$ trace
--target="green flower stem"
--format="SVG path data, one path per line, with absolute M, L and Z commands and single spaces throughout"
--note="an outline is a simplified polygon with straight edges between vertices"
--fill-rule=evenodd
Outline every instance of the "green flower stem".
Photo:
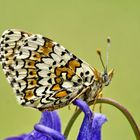
M 103 103 L 107 104 L 112 105 L 121 111 L 127 119 L 131 126 L 135 135 L 136 139 L 136 140 L 140 140 L 140 132 L 138 127 L 134 119 L 130 113 L 129 113 L 127 109 L 120 104 L 114 100 L 109 98 L 99 98 L 98 100 L 97 98 L 96 104 L 99 103 Z M 81 110 L 79 109 L 76 111 L 75 111 L 68 123 L 64 132 L 64 136 L 66 137 L 66 140 L 68 136 L 72 126 L 73 126 L 74 123 L 77 118 L 81 112 Z M 93 105 L 94 100 L 93 102 L 92 100 L 89 104 L 89 105 Z

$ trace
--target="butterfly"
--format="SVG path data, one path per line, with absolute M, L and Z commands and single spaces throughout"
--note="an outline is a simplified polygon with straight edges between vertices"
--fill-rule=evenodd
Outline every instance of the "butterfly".
M 4 31 L 0 40 L 0 58 L 2 63 L 2 67 L 8 81 L 16 94 L 17 99 L 20 104 L 24 106 L 31 107 L 35 108 L 41 110 L 39 111 L 47 110 L 51 111 L 65 106 L 69 104 L 77 98 L 80 98 L 88 102 L 93 99 L 97 96 L 104 86 L 107 86 L 110 82 L 112 78 L 113 74 L 113 69 L 108 73 L 106 68 L 103 73 L 99 72 L 88 64 L 71 53 L 60 44 L 50 39 L 39 34 L 33 34 L 19 30 L 15 29 L 11 29 Z

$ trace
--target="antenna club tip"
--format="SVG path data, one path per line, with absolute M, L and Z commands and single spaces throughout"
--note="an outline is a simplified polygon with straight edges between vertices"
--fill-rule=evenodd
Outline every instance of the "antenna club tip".
M 111 41 L 110 37 L 107 37 L 107 43 L 110 43 Z
M 101 55 L 101 52 L 98 48 L 96 51 L 98 55 Z

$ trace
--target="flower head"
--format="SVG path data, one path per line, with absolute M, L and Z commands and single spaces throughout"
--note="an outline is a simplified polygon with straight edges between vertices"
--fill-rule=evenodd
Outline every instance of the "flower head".
M 27 134 L 25 134 L 15 137 L 10 137 L 4 140 L 65 140 L 64 134 L 63 136 L 61 133 L 61 125 L 59 117 L 56 111 L 50 111 L 52 112 L 47 111 L 43 111 L 45 112 L 42 112 L 42 116 L 38 124 L 35 125 L 33 131 Z M 84 113 L 85 115 L 78 135 L 77 140 L 101 140 L 101 127 L 103 123 L 107 120 L 105 116 L 101 114 L 97 113 L 95 113 L 93 114 L 88 105 L 83 101 L 79 99 L 76 99 L 73 103 L 79 107 Z
M 103 123 L 107 121 L 106 117 L 104 115 L 97 113 L 95 113 L 93 114 L 88 105 L 83 101 L 79 99 L 78 99 L 74 101 L 74 104 L 78 106 L 84 113 L 85 114 L 84 119 L 81 126 L 78 136 L 77 140 L 101 140 L 101 128 Z

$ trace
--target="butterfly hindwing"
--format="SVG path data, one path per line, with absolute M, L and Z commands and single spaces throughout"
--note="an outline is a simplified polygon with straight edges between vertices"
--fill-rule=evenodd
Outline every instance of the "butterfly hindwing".
M 77 96 L 86 86 L 90 85 L 93 80 L 93 72 L 90 66 L 86 63 L 81 60 L 67 50 L 59 44 L 41 35 L 36 34 L 32 34 L 16 30 L 17 29 L 6 30 L 3 34 L 1 40 L 1 54 L 3 69 L 6 75 L 9 82 L 12 86 L 21 105 L 30 106 L 41 110 L 45 109 L 49 110 L 53 110 L 57 108 L 62 107 L 66 105 Z

